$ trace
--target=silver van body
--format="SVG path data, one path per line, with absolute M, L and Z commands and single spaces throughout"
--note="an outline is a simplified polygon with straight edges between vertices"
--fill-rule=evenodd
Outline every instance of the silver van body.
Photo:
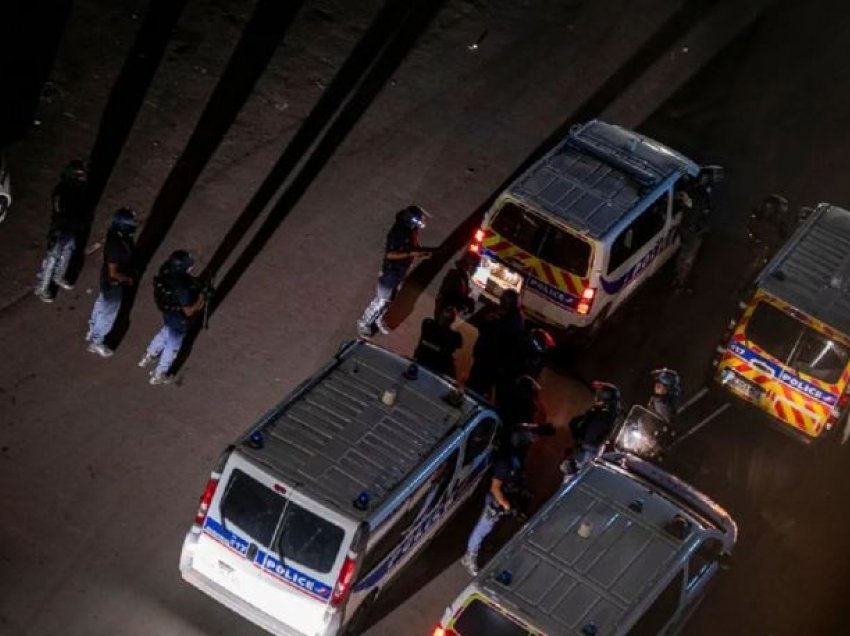
M 583 328 L 604 320 L 671 257 L 679 247 L 680 214 L 673 214 L 673 193 L 683 182 L 700 174 L 701 167 L 683 155 L 654 140 L 622 127 L 595 120 L 573 127 L 566 138 L 507 187 L 489 209 L 469 249 L 482 255 L 482 264 L 473 278 L 483 297 L 494 302 L 507 287 L 521 292 L 524 309 L 536 320 L 559 328 Z
M 461 636 L 512 636 L 529 634 L 601 636 L 675 633 L 702 598 L 706 585 L 736 542 L 737 528 L 727 513 L 701 493 L 651 464 L 628 455 L 618 453 L 605 455 L 563 487 L 492 560 L 491 560 L 446 612 L 442 624 L 445 633 Z
M 195 522 L 184 542 L 180 563 L 183 579 L 274 634 L 316 636 L 340 633 L 365 616 L 378 593 L 428 541 L 475 488 L 489 464 L 492 444 L 500 423 L 494 412 L 476 397 L 459 391 L 453 382 L 416 366 L 409 359 L 361 341 L 346 345 L 329 364 L 305 382 L 225 451 L 205 490 Z

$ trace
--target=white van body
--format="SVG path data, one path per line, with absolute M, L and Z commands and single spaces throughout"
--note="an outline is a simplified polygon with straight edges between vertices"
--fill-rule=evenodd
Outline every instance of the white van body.
M 614 453 L 605 455 L 564 486 L 484 568 L 449 607 L 435 633 L 444 636 L 640 636 L 675 633 L 702 599 L 706 586 L 736 543 L 737 526 L 725 511 L 696 490 L 653 465 L 629 455 Z
M 700 165 L 660 143 L 621 127 L 595 120 L 573 128 L 568 137 L 516 179 L 494 202 L 476 233 L 469 249 L 482 255 L 482 263 L 472 278 L 485 299 L 496 302 L 504 289 L 513 288 L 521 294 L 524 311 L 535 320 L 562 329 L 581 328 L 600 324 L 673 255 L 680 245 L 678 229 L 682 214 L 673 215 L 673 191 L 700 173 Z
M 179 565 L 185 580 L 268 631 L 289 636 L 324 636 L 348 631 L 363 620 L 381 588 L 413 558 L 475 488 L 489 464 L 492 444 L 500 423 L 494 412 L 478 398 L 459 391 L 454 383 L 416 366 L 408 359 L 362 341 L 346 345 L 328 365 L 304 383 L 224 452 L 207 485 L 194 525 L 186 535 Z

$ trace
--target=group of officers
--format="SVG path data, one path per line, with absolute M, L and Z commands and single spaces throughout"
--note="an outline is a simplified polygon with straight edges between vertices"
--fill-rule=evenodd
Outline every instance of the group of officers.
M 523 487 L 527 451 L 534 439 L 555 435 L 555 427 L 547 421 L 539 381 L 547 354 L 555 345 L 554 339 L 544 328 L 528 328 L 516 290 L 507 289 L 500 296 L 498 306 L 486 308 L 476 319 L 478 334 L 472 353 L 472 366 L 462 385 L 493 403 L 503 421 L 503 430 L 482 512 L 468 540 L 462 563 L 474 576 L 478 569 L 478 554 L 484 540 L 503 516 L 521 515 L 529 496 Z M 462 336 L 453 326 L 459 316 L 471 316 L 476 308 L 472 279 L 481 259 L 477 253 L 466 250 L 443 279 L 436 295 L 433 315 L 422 320 L 420 337 L 413 356 L 419 364 L 438 373 L 458 380 L 454 355 L 463 346 Z M 356 324 L 360 337 L 371 338 L 377 331 L 386 334 L 392 330 L 383 319 L 415 262 L 432 256 L 438 250 L 420 246 L 420 232 L 425 226 L 427 215 L 419 206 L 410 206 L 398 212 L 386 239 L 383 262 L 375 295 Z M 593 406 L 569 422 L 572 446 L 566 450 L 561 470 L 569 480 L 602 451 L 611 438 L 621 412 L 620 391 L 614 384 L 595 381 Z M 669 369 L 653 371 L 653 393 L 647 408 L 669 423 L 675 413 L 680 388 L 678 373 Z
M 192 275 L 193 257 L 185 250 L 175 250 L 161 266 L 154 278 L 154 299 L 162 314 L 163 324 L 147 347 L 139 363 L 140 368 L 152 367 L 148 381 L 154 385 L 169 384 L 174 378 L 171 368 L 182 346 L 185 336 L 204 310 L 210 295 L 210 288 Z M 47 250 L 37 277 L 34 293 L 43 302 L 52 303 L 59 289 L 71 290 L 74 284 L 67 279 L 72 263 L 82 252 L 91 229 L 94 207 L 90 194 L 87 164 L 76 159 L 66 166 L 52 196 L 52 210 Z M 135 240 L 139 222 L 136 212 L 130 207 L 123 207 L 114 212 L 103 244 L 103 261 L 99 281 L 99 291 L 90 316 L 86 338 L 87 350 L 104 358 L 111 357 L 114 352 L 106 343 L 129 291 L 138 281 L 140 265 Z

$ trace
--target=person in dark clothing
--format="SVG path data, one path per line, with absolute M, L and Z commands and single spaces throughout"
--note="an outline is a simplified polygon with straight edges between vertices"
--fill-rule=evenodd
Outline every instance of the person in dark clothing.
M 509 388 L 511 383 L 510 361 L 515 360 L 521 350 L 524 333 L 524 317 L 520 308 L 519 297 L 516 291 L 509 289 L 502 293 L 498 311 L 488 313 L 478 327 L 478 337 L 473 349 L 473 362 L 466 383 L 467 387 L 485 397 L 490 397 L 495 386 L 497 393 L 499 385 Z
M 541 399 L 541 388 L 536 379 L 528 375 L 523 375 L 515 381 L 510 391 L 505 392 L 500 398 L 497 407 L 503 425 L 505 438 L 509 438 L 514 431 L 515 427 L 525 423 L 538 423 L 546 421 L 546 414 Z
M 653 381 L 653 392 L 647 404 L 647 408 L 667 422 L 671 423 L 677 411 L 681 391 L 680 376 L 675 370 L 664 368 L 651 371 L 651 377 Z
M 572 454 L 562 463 L 561 468 L 567 479 L 571 478 L 593 459 L 597 456 L 613 432 L 620 409 L 620 392 L 618 388 L 610 383 L 600 382 L 594 382 L 595 392 L 594 405 L 586 412 L 573 418 L 569 423 L 569 427 L 573 440 Z
M 189 253 L 184 250 L 177 250 L 171 254 L 168 260 L 163 264 L 154 280 L 154 295 L 156 303 L 163 316 L 163 326 L 150 343 L 138 366 L 144 368 L 158 360 L 157 364 L 150 377 L 150 384 L 156 385 L 169 383 L 174 380 L 169 371 L 180 349 L 191 320 L 203 310 L 206 302 L 204 287 L 199 280 L 191 275 L 193 260 Z
M 475 301 L 472 297 L 472 286 L 471 277 L 480 263 L 481 259 L 480 255 L 468 251 L 455 263 L 455 267 L 448 272 L 442 281 L 435 300 L 435 317 L 439 316 L 443 308 L 447 306 L 453 307 L 459 315 L 472 314 L 475 310 Z
M 124 207 L 115 212 L 104 245 L 104 259 L 100 277 L 100 292 L 95 302 L 89 322 L 89 329 L 86 339 L 88 343 L 88 351 L 106 358 L 113 355 L 113 351 L 104 344 L 104 340 L 111 330 L 121 306 L 124 289 L 133 285 L 135 277 L 135 249 L 134 235 L 138 226 L 136 214 L 132 209 Z
M 382 268 L 378 281 L 376 294 L 357 323 L 358 332 L 361 337 L 371 337 L 376 329 L 386 335 L 391 331 L 382 319 L 399 290 L 415 260 L 429 258 L 434 250 L 430 248 L 422 248 L 419 244 L 419 232 L 425 225 L 425 211 L 417 206 L 411 206 L 400 211 L 396 215 L 394 224 L 387 235 Z
M 60 182 L 53 191 L 51 223 L 48 235 L 48 249 L 38 274 L 34 294 L 44 302 L 51 302 L 55 299 L 51 291 L 51 284 L 54 283 L 63 289 L 70 290 L 73 286 L 66 278 L 68 267 L 75 253 L 82 248 L 82 242 L 88 234 L 92 220 L 92 212 L 88 195 L 88 172 L 84 162 L 76 160 L 69 163 L 63 172 Z
M 681 241 L 675 264 L 674 286 L 676 290 L 690 292 L 691 272 L 695 264 L 700 249 L 705 236 L 709 230 L 709 221 L 711 209 L 710 198 L 711 184 L 707 172 L 691 182 L 685 184 L 684 188 L 676 192 L 674 202 L 674 215 L 681 214 L 682 218 L 679 226 Z
M 462 564 L 474 577 L 478 572 L 478 553 L 484 540 L 491 532 L 500 518 L 508 514 L 522 514 L 528 496 L 524 487 L 525 460 L 528 449 L 533 441 L 539 437 L 555 435 L 554 425 L 546 423 L 538 425 L 532 424 L 517 428 L 510 437 L 510 442 L 495 456 L 489 491 L 486 495 L 483 510 L 468 539 L 466 553 L 462 559 Z
M 461 334 L 451 327 L 458 316 L 454 307 L 446 305 L 436 320 L 432 318 L 425 318 L 422 323 L 420 339 L 414 353 L 414 359 L 423 366 L 437 373 L 455 378 L 455 364 L 454 355 L 456 351 L 462 347 L 463 342 Z

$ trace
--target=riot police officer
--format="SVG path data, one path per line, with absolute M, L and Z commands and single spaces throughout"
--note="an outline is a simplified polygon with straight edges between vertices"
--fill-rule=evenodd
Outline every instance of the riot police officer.
M 104 244 L 103 254 L 104 258 L 100 276 L 100 292 L 95 302 L 89 322 L 89 329 L 86 339 L 88 343 L 88 351 L 106 358 L 113 355 L 113 351 L 104 344 L 104 340 L 111 330 L 121 306 L 124 289 L 134 285 L 136 249 L 134 238 L 138 225 L 136 213 L 130 207 L 122 207 L 114 213 Z
M 163 326 L 149 344 L 139 366 L 144 368 L 157 361 L 156 366 L 150 376 L 150 384 L 156 385 L 170 383 L 174 378 L 169 373 L 170 368 L 178 354 L 191 321 L 202 312 L 206 302 L 203 284 L 190 274 L 195 261 L 186 250 L 177 250 L 163 263 L 154 279 L 154 297 L 157 305 L 163 316 Z
M 573 418 L 569 423 L 569 427 L 573 440 L 572 454 L 562 463 L 561 468 L 567 479 L 579 472 L 585 465 L 599 455 L 614 430 L 620 410 L 620 391 L 615 385 L 605 382 L 594 382 L 593 387 L 595 391 L 594 402 L 590 409 L 584 413 Z
M 676 290 L 688 292 L 692 291 L 691 284 L 691 274 L 704 238 L 709 230 L 710 204 L 710 174 L 702 173 L 695 181 L 685 184 L 685 188 L 676 192 L 674 200 L 674 214 L 681 214 L 682 218 L 679 226 L 681 242 L 679 251 L 676 257 L 674 285 Z
M 463 346 L 463 340 L 461 334 L 451 327 L 458 316 L 454 306 L 444 306 L 440 315 L 435 319 L 426 317 L 422 322 L 420 339 L 414 353 L 414 359 L 423 366 L 437 373 L 455 378 L 455 364 L 454 353 Z
M 419 244 L 419 232 L 425 225 L 425 211 L 417 206 L 410 206 L 398 212 L 393 225 L 387 235 L 381 273 L 379 277 L 376 294 L 357 323 L 358 333 L 363 337 L 372 337 L 376 328 L 384 334 L 390 333 L 390 329 L 384 322 L 383 318 L 390 304 L 397 294 L 416 258 L 429 258 L 434 250 L 430 248 L 422 248 Z
M 472 314 L 475 309 L 475 301 L 472 297 L 472 286 L 471 277 L 481 261 L 480 255 L 474 252 L 466 251 L 461 258 L 456 261 L 454 268 L 447 273 L 440 285 L 435 301 L 435 317 L 439 316 L 443 308 L 447 306 L 453 307 L 459 314 Z
M 680 379 L 679 375 L 674 369 L 662 368 L 651 371 L 651 377 L 653 381 L 653 392 L 646 407 L 667 422 L 671 423 L 677 411 L 681 390 Z
M 466 382 L 467 387 L 485 397 L 489 397 L 495 388 L 509 389 L 517 376 L 511 370 L 512 363 L 520 353 L 524 336 L 525 321 L 518 294 L 514 289 L 507 289 L 501 295 L 498 310 L 487 314 L 478 326 L 478 337 L 473 348 L 471 369 Z
M 73 286 L 66 278 L 68 268 L 74 255 L 81 247 L 90 229 L 92 218 L 88 187 L 88 172 L 85 162 L 77 160 L 70 162 L 64 170 L 59 183 L 53 191 L 51 221 L 48 236 L 48 249 L 38 274 L 34 293 L 41 300 L 48 303 L 53 302 L 54 296 L 50 289 L 53 282 L 63 289 L 70 290 Z

